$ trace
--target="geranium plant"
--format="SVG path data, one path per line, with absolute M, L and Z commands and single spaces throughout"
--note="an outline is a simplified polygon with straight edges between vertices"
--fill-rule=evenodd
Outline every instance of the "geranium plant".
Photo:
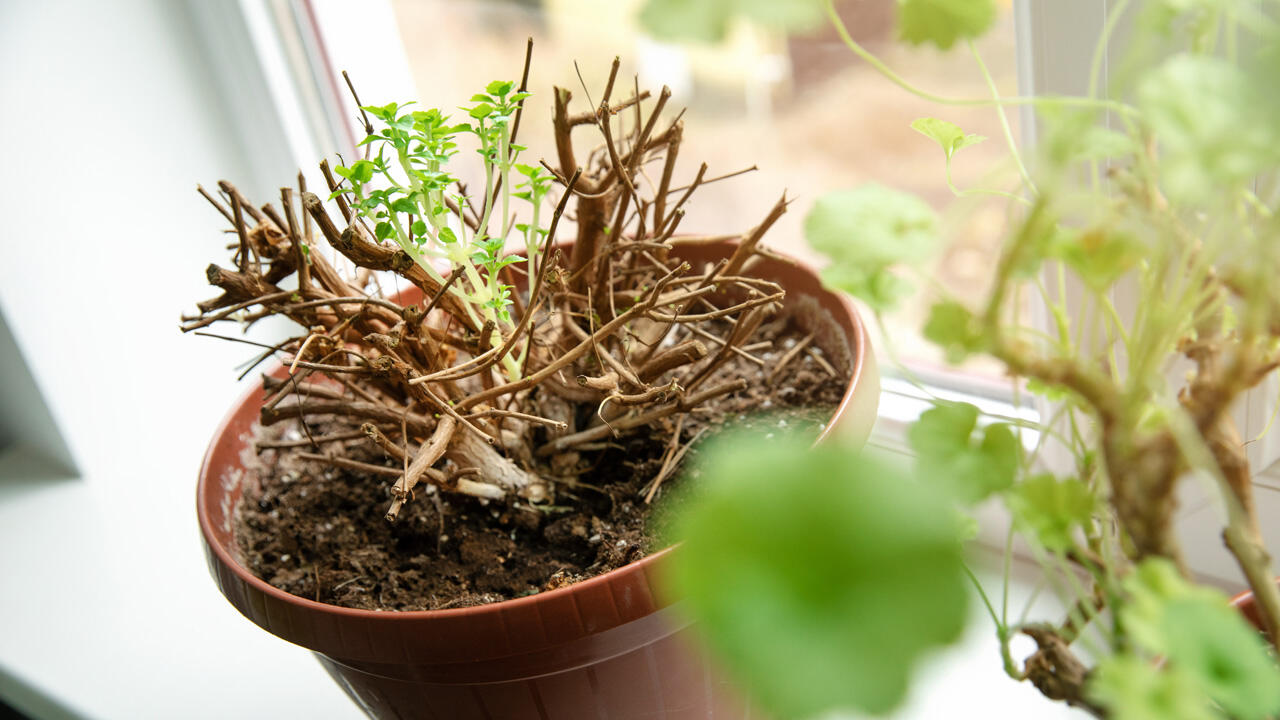
M 902 699 L 911 667 L 924 649 L 956 639 L 965 623 L 965 584 L 974 584 L 1000 640 L 1000 664 L 1012 679 L 1103 718 L 1266 718 L 1280 714 L 1280 673 L 1264 639 L 1280 630 L 1280 596 L 1254 501 L 1246 443 L 1232 417 L 1233 404 L 1273 376 L 1280 363 L 1280 229 L 1275 214 L 1280 198 L 1280 104 L 1272 87 L 1280 51 L 1276 2 L 1114 2 L 1098 42 L 1089 94 L 1078 97 L 1001 98 L 973 43 L 996 19 L 995 0 L 901 0 L 899 36 L 906 43 L 968 48 L 992 92 L 988 98 L 947 98 L 918 89 L 851 38 L 831 3 L 794 3 L 801 25 L 821 8 L 856 56 L 911 93 L 948 105 L 987 105 L 1001 118 L 1014 177 L 1007 185 L 953 190 L 959 198 L 981 192 L 1005 197 L 1008 219 L 984 303 L 968 305 L 928 281 L 927 262 L 950 228 L 927 202 L 874 184 L 825 195 L 810 210 L 804 227 L 811 244 L 831 259 L 826 281 L 857 296 L 878 315 L 912 292 L 931 292 L 932 306 L 921 332 L 956 363 L 979 355 L 999 362 L 1019 393 L 1044 396 L 1050 411 L 1037 422 L 985 416 L 973 404 L 938 401 L 908 431 L 913 461 L 891 464 L 843 447 L 727 439 L 702 468 L 707 491 L 677 532 L 687 540 L 673 579 L 730 667 L 781 717 L 805 717 L 836 706 L 886 712 Z M 1009 536 L 1023 538 L 1070 609 L 1064 615 L 1036 619 L 1009 607 L 1006 593 L 989 592 L 965 566 L 961 540 L 971 533 L 973 507 L 998 501 L 1013 520 Z M 1177 529 L 1179 489 L 1190 482 L 1206 485 L 1222 508 L 1222 540 L 1253 593 L 1262 634 L 1190 572 Z M 941 147 L 940 173 L 980 138 L 943 118 L 918 119 L 912 127 Z M 1135 21 L 1129 52 L 1108 96 L 1098 94 L 1101 61 L 1113 33 L 1125 16 Z M 1004 113 L 1014 105 L 1034 107 L 1041 140 L 1029 150 L 1016 143 Z M 736 12 L 777 21 L 755 2 L 700 4 L 705 36 Z M 1021 634 L 1036 643 L 1031 656 L 1016 658 L 1010 643 Z M 677 8 L 655 1 L 666 13 L 657 30 L 687 28 L 669 17 Z M 1048 463 L 1048 447 L 1071 461 Z

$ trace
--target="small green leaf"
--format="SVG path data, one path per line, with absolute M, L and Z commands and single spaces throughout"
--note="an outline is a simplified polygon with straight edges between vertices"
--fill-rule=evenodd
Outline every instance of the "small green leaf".
M 1228 304 L 1224 304 L 1221 312 L 1222 326 L 1222 334 L 1225 336 L 1229 335 L 1237 329 L 1239 321 L 1235 308 Z
M 782 2 L 775 0 L 734 0 L 730 3 L 735 6 L 745 17 L 759 25 L 787 33 L 804 33 L 822 28 L 827 22 L 824 2 L 820 0 L 789 0 Z
M 1249 627 L 1241 616 L 1220 597 L 1213 602 L 1191 598 L 1174 601 L 1166 610 L 1165 625 L 1170 663 L 1187 672 L 1204 691 L 1233 717 L 1243 720 L 1264 720 L 1280 712 L 1280 672 L 1257 631 Z
M 1111 228 L 1099 227 L 1081 231 L 1060 229 L 1054 233 L 1048 243 L 1048 255 L 1062 260 L 1075 271 L 1084 282 L 1094 290 L 1101 291 L 1110 287 L 1126 272 L 1134 268 L 1144 257 L 1143 248 L 1133 236 Z
M 399 108 L 398 104 L 394 102 L 384 106 L 363 106 L 361 109 L 371 114 L 375 117 L 386 122 L 394 121 Z
M 1183 53 L 1172 57 L 1155 70 L 1144 74 L 1138 88 L 1139 103 L 1160 147 L 1162 176 L 1167 193 L 1175 199 L 1200 205 L 1205 199 L 1228 197 L 1222 186 L 1252 182 L 1253 177 L 1277 160 L 1277 136 L 1274 119 L 1265 110 L 1268 105 L 1243 68 L 1221 58 Z
M 496 80 L 489 83 L 486 87 L 486 92 L 492 95 L 500 97 L 504 96 L 510 92 L 514 86 L 514 82 L 510 81 L 502 81 Z
M 925 259 L 937 243 L 937 220 L 933 208 L 916 196 L 875 184 L 867 184 L 856 189 L 830 192 L 820 197 L 805 219 L 804 226 L 807 239 L 814 248 L 836 261 L 882 267 L 905 262 L 915 262 Z
M 688 42 L 717 43 L 723 40 L 729 27 L 738 19 L 748 20 L 772 30 L 783 32 L 806 32 L 821 27 L 825 20 L 825 8 L 823 0 L 788 0 L 781 2 L 774 0 L 701 0 L 695 3 L 684 0 L 648 0 L 641 9 L 639 20 L 645 31 L 657 39 L 669 42 Z
M 809 438 L 732 434 L 713 440 L 700 465 L 699 495 L 685 504 L 675 526 L 682 547 L 672 556 L 669 579 L 727 669 L 758 697 L 773 718 L 806 718 L 836 707 L 884 714 L 902 701 L 913 666 L 928 649 L 955 641 L 964 627 L 968 595 L 953 510 L 888 462 L 830 443 L 813 447 Z
M 453 230 L 447 227 L 441 227 L 438 233 L 438 236 L 441 241 L 447 243 L 453 243 L 457 242 L 457 238 Z
M 394 200 L 391 204 L 391 211 L 399 213 L 416 214 L 419 209 L 416 203 L 410 197 L 401 197 Z
M 1047 258 L 1054 257 L 1054 249 L 1074 232 L 1061 226 L 1052 210 L 1042 209 L 1037 212 L 1033 212 L 1023 220 L 1023 225 L 1015 231 L 1024 238 L 1018 252 L 1014 256 L 1005 258 L 1010 262 L 1010 272 L 1013 277 L 1033 278 L 1039 275 Z M 1010 246 L 1005 246 L 1008 251 Z
M 825 283 L 848 292 L 878 307 L 890 305 L 902 292 L 904 284 L 888 271 L 894 264 L 919 262 L 925 259 L 938 243 L 936 215 L 930 206 L 916 196 L 869 183 L 856 189 L 830 192 L 820 197 L 804 220 L 805 236 L 812 247 L 830 258 L 833 263 L 822 272 Z
M 920 477 L 948 490 L 953 497 L 962 502 L 973 503 L 1012 485 L 1020 462 L 1020 448 L 1009 424 L 995 423 L 976 433 L 979 409 L 972 404 L 946 402 L 924 412 L 908 431 L 908 442 L 916 454 Z
M 983 351 L 987 344 L 981 325 L 972 312 L 958 302 L 952 301 L 942 301 L 932 306 L 923 330 L 924 337 L 944 349 L 948 361 L 957 365 L 970 355 Z
M 1097 124 L 1098 120 L 1093 113 L 1085 111 L 1055 111 L 1050 104 L 1039 110 L 1044 127 L 1044 142 L 1045 154 L 1054 164 L 1063 167 L 1077 161 L 1110 159 L 1120 161 L 1136 152 L 1138 146 L 1130 136 Z
M 1164 614 L 1169 604 L 1175 600 L 1198 597 L 1202 600 L 1225 603 L 1225 599 L 1208 587 L 1196 586 L 1188 582 L 1170 561 L 1160 558 L 1149 558 L 1141 563 L 1125 579 L 1122 586 L 1129 595 L 1119 614 L 1126 631 L 1133 639 L 1137 645 L 1154 654 L 1162 654 L 1168 652 Z
M 386 239 L 390 237 L 395 233 L 391 223 L 383 221 L 376 224 L 375 229 L 375 236 L 380 240 Z
M 1222 716 L 1212 709 L 1207 699 L 1183 673 L 1173 669 L 1162 669 L 1148 660 L 1122 654 L 1104 658 L 1090 678 L 1085 692 L 1091 700 L 1108 709 L 1113 717 L 1124 720 L 1223 720 Z
M 667 42 L 682 42 L 715 43 L 721 41 L 726 35 L 730 20 L 730 12 L 722 0 L 712 0 L 708 2 L 689 2 L 685 0 L 647 0 L 639 13 L 639 22 L 644 31 L 656 39 Z
M 1048 473 L 1035 475 L 1021 482 L 1012 488 L 1006 498 L 1006 502 L 1015 520 L 1022 532 L 1036 539 L 1045 547 L 1052 550 L 1065 551 L 1074 546 L 1072 531 L 1090 522 L 1096 502 L 1088 487 L 1077 478 L 1065 478 L 1060 480 Z
M 372 178 L 375 167 L 374 163 L 368 160 L 361 159 L 348 168 L 344 166 L 340 165 L 335 166 L 334 171 L 342 177 L 349 179 L 355 183 L 361 184 L 369 182 Z
M 912 122 L 911 127 L 918 132 L 936 141 L 943 149 L 948 163 L 952 158 L 955 152 L 966 147 L 977 144 L 987 139 L 984 135 L 967 134 L 957 125 L 948 121 L 930 117 L 923 117 Z
M 846 292 L 864 302 L 875 311 L 882 312 L 892 310 L 902 299 L 910 294 L 912 287 L 908 282 L 898 277 L 889 268 L 881 268 L 869 272 L 855 266 L 833 264 L 822 270 L 820 275 L 823 282 L 827 287 Z
M 1039 380 L 1033 379 L 1028 379 L 1026 383 L 1026 390 L 1030 393 L 1044 398 L 1052 402 L 1060 402 L 1066 399 L 1069 395 L 1067 391 L 1059 387 L 1047 385 Z
M 427 223 L 422 220 L 415 220 L 411 226 L 411 232 L 416 236 L 422 236 L 426 235 L 428 226 Z
M 468 113 L 472 118 L 481 119 L 491 115 L 494 109 L 493 106 L 486 102 L 483 102 L 469 109 Z
M 980 533 L 980 526 L 976 518 L 968 513 L 957 508 L 953 509 L 958 535 L 962 541 L 967 542 L 976 539 Z
M 1137 148 L 1136 143 L 1127 135 L 1121 132 L 1102 127 L 1093 126 L 1089 129 L 1083 138 L 1084 150 L 1081 157 L 1090 158 L 1120 158 L 1124 156 L 1133 154 Z
M 1147 558 L 1124 580 L 1123 585 L 1129 596 L 1118 612 L 1125 630 L 1137 645 L 1151 655 L 1163 655 L 1169 667 L 1181 677 L 1181 684 L 1218 703 L 1230 716 L 1247 720 L 1261 720 L 1280 711 L 1280 672 L 1261 638 L 1228 603 L 1226 597 L 1211 588 L 1191 584 L 1181 576 L 1170 561 L 1160 558 Z
M 995 22 L 997 10 L 994 0 L 899 0 L 899 32 L 901 39 L 911 44 L 918 45 L 928 42 L 943 50 L 949 50 L 959 39 L 975 39 L 983 35 Z

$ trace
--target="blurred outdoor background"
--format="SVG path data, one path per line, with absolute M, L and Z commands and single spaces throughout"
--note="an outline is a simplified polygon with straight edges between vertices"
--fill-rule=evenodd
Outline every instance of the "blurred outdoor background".
M 422 105 L 458 106 L 491 79 L 519 77 L 527 36 L 535 39 L 529 111 L 521 128 L 521 142 L 530 146 L 526 159 L 554 158 L 550 121 L 552 86 L 571 89 L 576 110 L 590 109 L 582 81 L 597 103 L 613 56 L 622 56 L 621 86 L 613 98 L 629 97 L 636 75 L 642 91 L 671 87 L 668 116 L 685 107 L 685 138 L 676 175 L 689 183 L 705 160 L 710 178 L 756 165 L 756 172 L 700 187 L 680 231 L 698 234 L 740 233 L 760 221 L 785 190 L 796 201 L 766 237 L 774 248 L 819 264 L 823 261 L 804 243 L 803 218 L 821 192 L 872 181 L 919 193 L 940 210 L 952 200 L 938 144 L 909 128 L 914 119 L 935 114 L 989 140 L 957 154 L 951 173 L 957 188 L 990 187 L 1012 191 L 1007 148 L 995 108 L 944 108 L 903 91 L 849 51 L 830 26 L 808 35 L 788 36 L 774 28 L 741 22 L 716 46 L 667 45 L 647 37 L 637 18 L 644 0 L 471 0 L 393 0 L 394 15 Z M 919 88 L 950 97 L 986 97 L 990 94 L 976 61 L 961 44 L 948 53 L 892 43 L 896 0 L 841 0 L 836 6 L 851 35 Z M 974 305 L 984 296 L 993 269 L 1007 201 L 969 201 L 948 225 L 947 248 L 938 261 L 942 284 Z M 1012 7 L 1005 1 L 997 26 L 976 45 L 1003 96 L 1018 92 Z M 930 302 L 920 295 L 900 310 L 901 324 L 891 319 L 897 353 L 924 371 L 942 369 L 937 350 L 915 336 Z M 1018 137 L 1018 113 L 1010 111 L 1011 132 Z
M 527 36 L 535 38 L 530 105 L 521 129 L 521 143 L 529 145 L 526 162 L 554 158 L 550 117 L 553 85 L 572 90 L 575 110 L 591 109 L 582 82 L 597 104 L 614 55 L 623 61 L 615 100 L 631 96 L 634 77 L 655 95 L 665 83 L 673 92 L 667 116 L 686 108 L 685 131 L 676 178 L 689 183 L 704 160 L 711 178 L 755 165 L 758 171 L 698 188 L 680 232 L 716 235 L 742 232 L 759 223 L 783 192 L 796 201 L 765 238 L 775 249 L 821 264 L 822 259 L 806 246 L 801 228 L 804 215 L 822 192 L 872 182 L 919 193 L 940 210 L 954 199 L 944 174 L 944 155 L 936 143 L 909 128 L 913 119 L 937 115 L 989 140 L 956 155 L 952 177 L 957 188 L 986 187 L 1012 191 L 1007 147 L 996 111 L 989 107 L 941 107 L 899 89 L 847 49 L 829 23 L 816 33 L 789 37 L 773 28 L 741 22 L 716 46 L 665 45 L 647 36 L 637 19 L 644 0 L 392 0 L 395 18 L 421 102 L 427 106 L 456 107 L 492 79 L 518 79 Z M 895 0 L 840 0 L 836 6 L 852 37 L 882 57 L 891 68 L 922 89 L 950 98 L 983 98 L 991 94 L 975 60 L 960 43 L 948 53 L 894 43 Z M 978 305 L 993 271 L 1007 203 L 998 199 L 968 203 L 947 224 L 949 248 L 940 256 L 938 277 L 953 293 Z M 1004 1 L 999 23 L 976 45 L 1002 96 L 1017 94 L 1013 11 Z M 916 335 L 930 300 L 921 294 L 900 311 L 901 324 L 888 317 L 898 354 L 923 370 L 941 369 L 939 354 Z M 1018 138 L 1017 112 L 1009 112 L 1013 137 Z M 365 102 L 384 103 L 396 98 L 362 98 Z

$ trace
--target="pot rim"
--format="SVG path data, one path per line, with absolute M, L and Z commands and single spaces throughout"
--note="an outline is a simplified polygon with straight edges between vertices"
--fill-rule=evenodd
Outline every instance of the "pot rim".
M 671 545 L 625 565 L 567 586 L 526 596 L 471 607 L 406 611 L 357 609 L 307 599 L 278 589 L 252 573 L 237 559 L 232 551 L 217 539 L 209 508 L 204 501 L 208 483 L 213 482 L 212 461 L 217 439 L 228 433 L 238 411 L 262 390 L 260 385 L 253 385 L 246 390 L 231 407 L 217 427 L 202 460 L 196 490 L 199 525 L 205 544 L 223 566 L 231 570 L 240 581 L 278 601 L 306 610 L 333 614 L 354 619 L 396 623 L 420 623 L 430 618 L 438 619 L 472 617 L 502 613 L 507 610 L 529 606 L 597 587 L 607 587 L 612 579 L 624 573 L 649 573 L 654 565 L 670 554 L 678 545 Z M 822 442 L 831 436 L 868 380 L 874 382 L 874 368 L 865 324 L 847 294 L 834 290 L 828 290 L 844 309 L 852 322 L 853 333 L 848 342 L 856 351 L 852 353 L 849 381 L 840 402 L 815 442 Z M 805 270 L 817 278 L 818 274 L 810 265 L 793 256 L 773 251 L 783 261 Z M 658 607 L 664 607 L 671 603 L 658 601 Z M 737 242 L 725 241 L 725 245 L 736 246 Z M 282 362 L 271 370 L 283 368 Z
M 1229 605 L 1234 608 L 1251 607 L 1254 602 L 1254 595 L 1253 590 L 1247 587 L 1233 596 L 1229 599 Z M 1275 583 L 1280 584 L 1280 575 L 1272 579 Z

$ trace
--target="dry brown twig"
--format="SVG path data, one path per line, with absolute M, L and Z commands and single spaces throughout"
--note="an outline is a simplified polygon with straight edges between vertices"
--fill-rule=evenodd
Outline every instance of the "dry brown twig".
M 604 438 L 638 432 L 659 419 L 677 416 L 677 434 L 646 499 L 670 476 L 691 444 L 677 441 L 684 416 L 704 404 L 744 388 L 744 381 L 732 380 L 699 390 L 731 356 L 763 362 L 743 348 L 783 299 L 782 288 L 741 272 L 759 249 L 760 238 L 787 206 L 784 197 L 753 230 L 729 236 L 744 239 L 734 256 L 704 270 L 679 261 L 677 227 L 697 187 L 744 171 L 707 179 L 705 163 L 689 183 L 673 188 L 674 166 L 684 136 L 680 116 L 664 125 L 661 117 L 671 93 L 665 87 L 650 108 L 650 94 L 637 88 L 629 99 L 611 101 L 620 63 L 615 59 L 604 94 L 592 110 L 572 114 L 569 90 L 555 89 L 553 118 L 558 166 L 544 162 L 562 188 L 535 266 L 503 277 L 527 284 L 509 328 L 477 322 L 460 293 L 461 271 L 436 276 L 402 249 L 374 240 L 346 195 L 336 196 L 337 216 L 299 179 L 298 188 L 281 190 L 281 212 L 268 204 L 260 211 L 227 182 L 219 184 L 227 203 L 198 188 L 236 234 L 234 271 L 210 267 L 209 278 L 223 293 L 184 321 L 183 331 L 274 316 L 289 318 L 307 331 L 297 339 L 293 377 L 263 379 L 270 396 L 260 412 L 264 426 L 295 419 L 309 425 L 330 417 L 326 435 L 259 445 L 331 466 L 395 477 L 387 519 L 395 520 L 423 481 L 443 492 L 502 502 L 552 500 L 556 489 L 540 459 L 563 451 L 592 452 Z M 296 451 L 362 437 L 401 465 L 387 468 L 329 454 Z M 407 301 L 359 293 L 372 271 L 396 273 L 420 292 Z M 545 403 L 591 404 L 608 422 L 583 429 L 538 410 Z M 347 280 L 311 246 L 313 230 L 360 272 L 359 281 Z M 579 166 L 573 134 L 594 128 L 602 143 L 593 159 Z M 556 245 L 561 217 L 575 218 L 575 238 L 567 258 Z M 484 229 L 473 207 L 448 206 L 460 225 Z M 661 159 L 664 167 L 657 186 L 641 175 L 645 164 Z M 326 163 L 321 168 L 332 191 L 343 187 Z M 689 329 L 682 342 L 664 342 L 677 326 Z M 691 310 L 711 297 L 730 298 L 697 312 Z M 513 434 L 523 453 L 513 452 L 506 437 Z M 641 324 L 648 342 L 634 342 Z M 564 379 L 590 379 L 579 388 Z

